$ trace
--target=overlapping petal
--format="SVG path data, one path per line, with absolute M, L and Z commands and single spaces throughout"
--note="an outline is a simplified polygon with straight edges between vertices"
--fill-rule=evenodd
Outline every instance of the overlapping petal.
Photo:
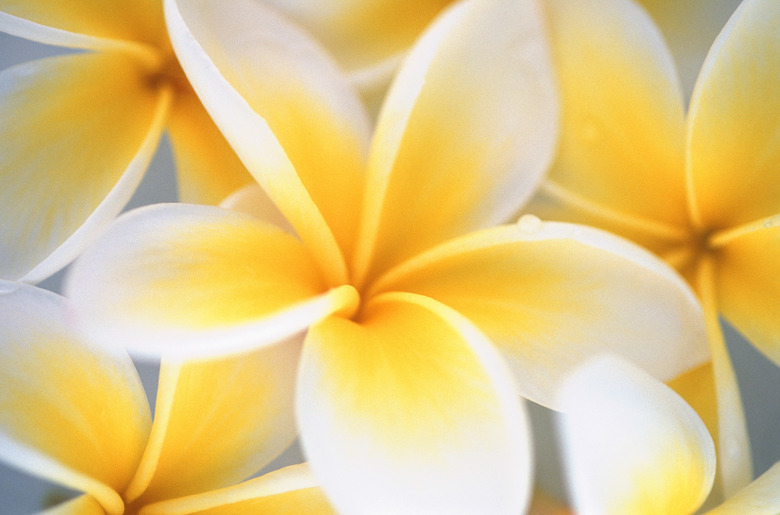
M 74 265 L 66 285 L 66 291 L 77 307 L 85 328 L 97 339 L 125 345 L 136 353 L 158 355 L 172 353 L 186 356 L 223 355 L 275 342 L 302 331 L 312 323 L 357 301 L 354 289 L 346 286 L 328 291 L 309 254 L 300 241 L 280 229 L 248 216 L 216 207 L 178 204 L 152 206 L 140 209 L 118 220 Z
M 626 362 L 613 358 L 602 358 L 586 364 L 567 380 L 561 391 L 561 433 L 574 507 L 578 513 L 623 514 L 680 514 L 693 513 L 707 497 L 715 475 L 715 451 L 711 437 L 693 409 L 671 390 Z
M 296 435 L 293 414 L 293 392 L 302 336 L 281 344 L 236 357 L 188 363 L 163 363 L 158 386 L 154 423 L 148 445 L 134 480 L 125 493 L 126 501 L 135 500 L 138 496 L 141 504 L 208 491 L 233 485 L 257 472 L 292 443 Z
M 770 469 L 715 509 L 707 512 L 708 515 L 739 515 L 749 513 L 753 515 L 772 515 L 780 512 L 780 464 L 776 464 Z
M 266 190 L 305 241 L 322 255 L 325 272 L 334 283 L 346 280 L 342 251 L 348 252 L 354 240 L 355 220 L 360 204 L 369 126 L 358 97 L 324 52 L 301 30 L 261 3 L 244 0 L 232 3 L 230 9 L 222 9 L 216 4 L 190 0 L 178 2 L 168 0 L 166 4 L 169 29 L 174 46 L 184 69 L 207 109 L 249 170 Z
M 2 282 L 0 286 L 0 339 L 2 343 L 0 367 L 0 458 L 27 472 L 88 493 L 100 502 L 108 512 L 115 513 L 124 506 L 118 494 L 129 482 L 142 453 L 150 429 L 150 414 L 145 394 L 132 362 L 123 350 L 98 348 L 84 342 L 69 324 L 69 306 L 62 297 L 31 286 Z
M 117 214 L 132 195 L 156 147 L 167 111 L 170 95 L 165 90 L 158 92 L 145 86 L 144 71 L 134 60 L 115 55 L 84 54 L 52 58 L 24 64 L 5 70 L 0 76 L 0 217 L 5 221 L 0 230 L 0 277 L 38 282 L 71 261 L 101 227 Z
M 587 221 L 580 216 L 595 215 L 602 225 L 615 219 L 621 223 L 614 229 L 633 237 L 634 225 L 663 233 L 668 230 L 657 222 L 673 224 L 686 219 L 684 173 L 684 107 L 675 66 L 660 34 L 648 15 L 633 2 L 624 0 L 559 0 L 544 3 L 550 30 L 554 56 L 562 96 L 563 118 L 557 158 L 549 176 L 550 184 L 543 187 L 542 193 L 567 203 L 566 209 L 540 209 L 532 204 L 528 211 L 541 216 L 572 221 Z
M 480 513 L 486 509 L 495 514 L 521 512 L 529 499 L 530 453 L 527 424 L 508 371 L 489 341 L 461 315 L 426 297 L 403 293 L 391 293 L 373 298 L 354 321 L 332 317 L 311 328 L 306 339 L 299 376 L 296 408 L 302 442 L 312 467 L 338 512 L 347 514 L 382 513 Z
M 505 221 L 531 194 L 551 160 L 557 129 L 557 102 L 541 15 L 534 2 L 487 1 L 462 2 L 439 18 L 414 47 L 394 83 L 380 115 L 372 146 L 359 252 L 355 265 L 358 282 L 432 245 L 475 229 Z
M 243 515 L 247 513 L 267 513 L 277 515 L 329 515 L 334 513 L 308 466 L 304 464 L 287 467 L 231 487 L 145 506 L 139 515 L 185 515 L 189 514 L 210 515 Z
M 681 278 L 650 253 L 626 241 L 599 230 L 577 225 L 541 221 L 528 215 L 514 225 L 489 229 L 449 242 L 413 259 L 389 273 L 376 287 L 382 290 L 403 290 L 430 296 L 458 310 L 484 331 L 507 355 L 515 371 L 521 395 L 545 405 L 555 407 L 553 396 L 565 374 L 589 357 L 606 352 L 619 354 L 639 365 L 659 379 L 667 380 L 705 361 L 708 355 L 700 307 L 693 294 Z
M 777 179 L 777 164 L 780 160 L 780 95 L 780 67 L 770 64 L 780 62 L 780 10 L 776 2 L 769 0 L 750 0 L 742 4 L 716 41 L 702 69 L 691 103 L 688 132 L 689 136 L 688 161 L 695 210 L 700 222 L 707 227 L 722 228 L 759 220 L 780 213 L 780 183 Z
M 176 163 L 177 181 L 179 192 L 179 201 L 189 203 L 218 204 L 239 188 L 255 182 L 213 122 L 193 92 L 182 89 L 178 91 L 167 126 Z
M 92 496 L 84 495 L 67 502 L 62 503 L 52 508 L 39 512 L 39 515 L 105 515 L 105 511 L 101 505 Z

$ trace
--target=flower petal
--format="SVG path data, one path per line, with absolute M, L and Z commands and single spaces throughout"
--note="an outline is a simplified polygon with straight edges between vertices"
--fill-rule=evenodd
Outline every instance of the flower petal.
M 302 331 L 312 323 L 355 302 L 357 293 L 349 286 L 328 291 L 317 271 L 313 261 L 299 240 L 277 228 L 242 214 L 211 206 L 174 204 L 144 207 L 120 218 L 73 266 L 66 288 L 90 334 L 99 341 L 121 344 L 142 355 L 158 356 L 165 354 L 195 357 L 236 353 L 274 342 Z
M 332 316 L 310 329 L 305 342 L 298 384 L 296 410 L 303 446 L 312 467 L 338 512 L 346 514 L 383 513 L 520 513 L 530 498 L 530 446 L 527 421 L 503 361 L 482 334 L 460 315 L 431 299 L 411 294 L 393 293 L 371 299 L 356 322 Z
M 304 240 L 323 256 L 325 272 L 335 283 L 346 280 L 346 270 L 337 244 L 347 254 L 354 240 L 355 222 L 362 192 L 364 163 L 369 127 L 358 97 L 334 65 L 308 35 L 259 2 L 244 0 L 224 4 L 191 0 L 178 2 L 170 0 L 165 2 L 172 41 L 184 69 L 205 106 L 249 170 L 277 204 Z
M 10 31 L 12 34 L 44 43 L 69 45 L 67 41 L 36 38 L 48 28 L 52 34 L 56 31 L 81 35 L 107 40 L 125 40 L 159 44 L 165 36 L 165 31 L 161 5 L 158 0 L 136 0 L 126 3 L 119 12 L 112 3 L 99 0 L 0 0 L 0 30 L 6 31 L 10 25 L 24 27 L 18 22 L 27 22 L 24 32 Z M 85 48 L 96 48 L 90 45 Z
M 218 204 L 237 189 L 248 184 L 257 184 L 243 165 L 209 116 L 196 96 L 191 92 L 180 92 L 176 98 L 167 128 L 176 162 L 177 180 L 179 191 L 179 200 L 183 202 L 205 204 Z
M 294 229 L 261 187 L 256 184 L 250 184 L 234 192 L 226 198 L 220 203 L 220 207 L 237 211 L 248 214 L 255 218 L 276 226 L 282 229 L 289 234 L 296 234 Z
M 747 486 L 731 497 L 725 502 L 713 510 L 707 512 L 707 515 L 739 515 L 749 513 L 753 515 L 772 515 L 780 512 L 780 464 L 777 463 L 767 471 Z
M 587 364 L 567 378 L 560 395 L 563 413 L 560 419 L 561 435 L 574 507 L 578 513 L 625 514 L 693 513 L 706 498 L 715 476 L 715 453 L 713 441 L 695 411 L 670 389 L 624 361 L 611 357 L 602 357 Z
M 38 515 L 105 515 L 105 511 L 99 502 L 89 495 L 84 495 L 58 505 L 52 508 L 39 512 Z
M 558 0 L 544 3 L 550 29 L 562 97 L 563 117 L 557 159 L 548 177 L 553 186 L 543 185 L 542 192 L 562 201 L 563 205 L 556 208 L 543 210 L 532 204 L 527 211 L 547 218 L 588 223 L 583 217 L 594 212 L 600 216 L 600 226 L 614 218 L 623 223 L 627 218 L 676 224 L 687 219 L 684 177 L 684 106 L 675 66 L 658 29 L 642 8 L 627 0 Z M 582 212 L 568 197 L 586 198 L 589 210 Z M 622 227 L 621 233 L 635 239 L 629 227 Z
M 515 371 L 521 395 L 554 409 L 554 393 L 567 373 L 590 357 L 606 352 L 618 354 L 634 362 L 661 380 L 667 380 L 707 360 L 708 354 L 701 311 L 696 298 L 685 283 L 675 272 L 653 255 L 628 241 L 596 229 L 576 225 L 541 221 L 528 215 L 515 225 L 492 228 L 454 240 L 417 257 L 391 272 L 375 286 L 379 290 L 401 290 L 427 295 L 459 311 L 486 333 L 507 355 Z
M 774 0 L 747 0 L 741 5 L 719 36 L 705 62 L 692 99 L 689 117 L 689 137 L 688 160 L 695 205 L 701 223 L 708 227 L 729 227 L 780 213 L 780 183 L 777 179 L 777 164 L 780 160 L 780 101 L 780 67 L 766 64 L 780 62 L 780 5 Z
M 463 1 L 440 17 L 414 47 L 391 89 L 379 118 L 371 154 L 361 242 L 356 266 L 358 278 L 381 271 L 403 259 L 456 235 L 504 221 L 530 196 L 552 158 L 557 126 L 557 100 L 541 16 L 534 2 Z
M 135 62 L 117 55 L 81 54 L 41 60 L 7 69 L 0 74 L 0 121 L 0 219 L 5 220 L 0 231 L 0 276 L 33 282 L 42 280 L 70 262 L 94 235 L 122 209 L 139 183 L 159 140 L 170 99 L 170 93 L 154 91 L 147 86 L 144 72 Z
M 140 498 L 140 504 L 199 493 L 236 484 L 259 470 L 291 444 L 296 435 L 293 413 L 293 391 L 302 338 L 298 336 L 285 343 L 227 359 L 182 363 L 163 362 L 158 385 L 154 424 L 147 448 L 135 478 L 124 494 L 127 501 Z
M 243 515 L 249 513 L 265 513 L 277 515 L 326 515 L 335 514 L 306 463 L 283 468 L 262 476 L 231 487 L 202 494 L 153 504 L 145 507 L 140 511 L 140 515 L 184 515 L 197 513 L 199 515 Z
M 2 281 L 0 285 L 0 430 L 0 459 L 29 473 L 90 494 L 112 514 L 124 506 L 118 494 L 129 482 L 140 459 L 149 432 L 150 414 L 144 391 L 132 362 L 123 350 L 98 348 L 81 339 L 69 324 L 70 306 L 64 298 L 34 287 Z

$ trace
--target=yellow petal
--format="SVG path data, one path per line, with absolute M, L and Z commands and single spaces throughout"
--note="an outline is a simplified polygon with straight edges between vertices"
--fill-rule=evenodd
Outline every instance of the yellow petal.
M 123 217 L 75 262 L 65 287 L 89 333 L 98 340 L 122 344 L 139 354 L 157 356 L 168 352 L 185 356 L 225 355 L 269 344 L 304 330 L 312 323 L 356 301 L 356 292 L 349 286 L 328 291 L 317 271 L 313 261 L 299 240 L 277 228 L 242 214 L 211 206 L 172 204 L 145 207 Z
M 84 495 L 46 510 L 39 512 L 38 515 L 105 515 L 105 511 L 100 504 L 92 496 Z
M 707 515 L 739 515 L 748 513 L 752 515 L 774 515 L 780 512 L 780 464 L 776 464 L 754 481 L 731 497 L 715 509 L 707 512 Z
M 701 223 L 707 227 L 722 228 L 741 224 L 780 213 L 780 183 L 777 179 L 777 164 L 780 160 L 780 101 L 780 67 L 767 64 L 780 62 L 780 5 L 774 0 L 748 0 L 742 4 L 716 41 L 704 65 L 692 99 L 689 117 L 689 139 L 688 158 L 695 206 Z
M 328 515 L 335 514 L 306 463 L 287 467 L 231 487 L 202 494 L 153 504 L 145 507 L 140 511 L 140 515 L 186 515 L 190 514 L 207 515 L 243 515 L 248 513 L 282 515 Z
M 145 394 L 135 369 L 123 350 L 96 347 L 81 339 L 69 324 L 71 307 L 65 299 L 47 291 L 10 282 L 0 282 L 0 354 L 0 459 L 29 473 L 90 494 L 113 514 L 124 507 L 117 493 L 128 484 L 140 459 L 149 432 L 150 414 Z
M 134 0 L 130 2 L 124 2 L 120 12 L 113 3 L 100 0 L 0 0 L 0 13 L 23 19 L 38 25 L 63 31 L 105 39 L 140 41 L 158 45 L 165 37 L 163 14 L 159 0 Z M 15 34 L 21 37 L 27 37 L 31 34 Z M 40 41 L 47 43 L 58 43 L 51 41 Z
M 359 281 L 452 236 L 505 221 L 531 194 L 552 158 L 557 126 L 557 99 L 543 29 L 543 20 L 533 2 L 463 2 L 440 18 L 415 46 L 396 79 L 381 112 L 371 152 L 360 246 L 356 266 Z
M 258 184 L 254 183 L 246 186 L 234 192 L 226 198 L 220 203 L 220 207 L 248 214 L 255 218 L 276 226 L 282 229 L 289 234 L 296 234 L 295 230 L 264 191 Z
M 561 391 L 561 405 L 564 413 L 560 418 L 561 435 L 568 478 L 575 511 L 579 513 L 620 514 L 692 514 L 703 502 L 712 484 L 715 473 L 715 454 L 713 442 L 695 411 L 670 389 L 626 362 L 613 357 L 602 357 L 587 364 L 567 378 Z
M 0 229 L 0 276 L 34 282 L 41 280 L 67 264 L 105 224 L 121 210 L 137 186 L 156 147 L 169 104 L 169 93 L 155 91 L 148 86 L 143 70 L 131 60 L 115 55 L 82 54 L 36 61 L 5 70 L 0 77 L 0 175 L 4 187 L 0 191 L 0 219 L 14 223 L 4 223 Z
M 183 202 L 205 204 L 217 204 L 242 186 L 255 182 L 213 122 L 195 95 L 190 91 L 183 91 L 177 94 L 167 128 L 176 162 L 177 182 L 179 193 L 179 200 Z
M 697 300 L 682 279 L 652 254 L 629 242 L 599 230 L 570 224 L 543 222 L 529 216 L 521 219 L 518 224 L 485 230 L 450 242 L 417 257 L 391 272 L 375 287 L 380 290 L 403 290 L 430 296 L 464 314 L 483 331 L 504 351 L 515 371 L 521 395 L 541 404 L 554 407 L 554 393 L 567 373 L 588 358 L 606 352 L 618 354 L 632 361 L 661 380 L 667 380 L 709 359 L 702 318 Z
M 614 218 L 677 224 L 686 221 L 684 178 L 684 108 L 675 67 L 659 31 L 641 8 L 626 0 L 608 0 L 597 2 L 586 0 L 546 1 L 545 4 L 562 96 L 563 116 L 557 159 L 549 175 L 554 196 L 563 199 L 563 206 L 554 211 L 541 213 L 532 204 L 528 212 L 561 220 L 585 222 L 584 216 L 596 212 L 602 225 Z M 571 201 L 570 196 L 585 198 L 585 211 Z M 636 238 L 633 226 L 622 227 L 621 234 Z
M 163 361 L 158 386 L 154 423 L 148 445 L 136 476 L 124 494 L 128 501 L 140 498 L 140 504 L 198 493 L 235 484 L 259 470 L 291 444 L 296 435 L 293 413 L 293 398 L 295 375 L 302 340 L 300 336 L 285 343 L 244 355 L 225 359 L 180 364 Z
M 527 422 L 505 365 L 485 337 L 458 313 L 428 298 L 403 293 L 393 293 L 371 299 L 356 322 L 333 316 L 310 329 L 305 342 L 298 383 L 296 409 L 302 443 L 312 467 L 339 514 L 381 513 L 520 513 L 530 497 L 530 450 Z
M 720 311 L 742 334 L 775 363 L 780 365 L 780 276 L 777 272 L 780 261 L 780 227 L 770 227 L 745 234 L 733 240 L 719 250 L 717 278 L 718 300 Z
M 207 109 L 247 167 L 315 253 L 322 256 L 321 265 L 333 284 L 346 280 L 342 251 L 349 254 L 353 241 L 363 184 L 362 177 L 369 130 L 367 119 L 357 96 L 335 66 L 309 36 L 260 3 L 243 0 L 226 5 L 191 2 L 180 5 L 171 0 L 166 3 L 169 27 L 175 49 L 184 69 Z

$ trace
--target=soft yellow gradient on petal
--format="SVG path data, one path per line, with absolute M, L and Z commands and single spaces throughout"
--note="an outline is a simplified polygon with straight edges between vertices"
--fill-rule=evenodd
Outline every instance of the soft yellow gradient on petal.
M 381 113 L 373 142 L 356 273 L 359 281 L 450 237 L 505 221 L 532 194 L 552 158 L 557 130 L 557 100 L 548 51 L 544 43 L 543 19 L 534 2 L 464 2 L 440 17 L 411 52 L 392 87 Z
M 295 376 L 302 340 L 300 336 L 287 342 L 235 357 L 179 364 L 163 361 L 160 374 L 154 423 L 148 446 L 133 482 L 125 493 L 126 500 L 133 500 L 140 495 L 141 504 L 198 493 L 235 484 L 259 470 L 289 446 L 295 438 L 296 432 L 293 416 L 293 399 Z
M 689 141 L 688 156 L 695 208 L 702 224 L 709 228 L 725 228 L 780 214 L 780 182 L 777 177 L 780 159 L 780 67 L 774 64 L 780 62 L 780 5 L 774 0 L 750 0 L 743 3 L 720 35 L 705 63 L 692 99 L 689 120 Z
M 115 55 L 82 54 L 46 59 L 24 64 L 3 71 L 0 75 L 0 176 L 4 187 L 0 190 L 0 217 L 15 223 L 4 223 L 0 232 L 0 275 L 7 278 L 20 278 L 51 253 L 79 228 L 103 201 L 100 218 L 114 217 L 131 196 L 151 156 L 160 131 L 166 95 L 147 84 L 144 71 L 132 60 Z
M 34 287 L 2 282 L 0 286 L 0 340 L 2 344 L 0 364 L 0 458 L 32 474 L 78 489 L 83 488 L 110 508 L 111 504 L 121 501 L 117 495 L 103 492 L 107 487 L 120 492 L 128 483 L 141 457 L 150 426 L 150 412 L 143 389 L 132 362 L 124 351 L 106 349 L 86 344 L 69 325 L 70 307 L 64 298 Z M 77 479 L 74 473 L 85 476 Z M 98 487 L 97 481 L 106 486 Z
M 302 443 L 314 469 L 337 510 L 344 513 L 409 513 L 414 512 L 479 513 L 489 498 L 492 513 L 519 513 L 529 500 L 530 452 L 525 416 L 503 361 L 482 334 L 460 315 L 433 300 L 411 294 L 395 293 L 373 298 L 355 321 L 332 317 L 313 327 L 307 334 L 299 376 L 296 408 Z
M 335 515 L 318 483 L 311 473 L 307 464 L 300 464 L 287 467 L 231 487 L 146 506 L 140 511 L 140 515 L 243 515 L 249 513 L 275 515 Z
M 686 219 L 684 180 L 684 106 L 674 64 L 659 32 L 647 14 L 634 3 L 624 0 L 552 0 L 545 3 L 562 97 L 563 119 L 557 158 L 548 178 L 556 187 L 588 199 L 592 203 L 612 211 L 606 218 L 632 218 L 678 225 Z M 547 217 L 581 222 L 577 210 L 567 213 L 565 209 L 542 214 Z M 630 237 L 635 237 L 633 227 L 614 227 Z M 528 211 L 537 214 L 532 204 Z
M 250 215 L 255 218 L 276 226 L 291 234 L 297 234 L 294 229 L 261 187 L 257 183 L 252 183 L 234 192 L 226 198 L 220 203 L 220 207 L 237 211 Z
M 184 202 L 204 204 L 218 204 L 240 187 L 255 182 L 213 122 L 193 92 L 187 89 L 178 91 L 167 126 L 176 163 L 177 182 L 179 191 L 179 201 Z
M 775 515 L 780 512 L 780 464 L 777 463 L 747 486 L 729 498 L 726 502 L 714 509 L 707 512 L 707 515 L 741 515 L 745 514 L 756 515 Z
M 780 263 L 780 227 L 768 227 L 741 236 L 733 240 L 718 251 L 718 302 L 720 310 L 726 318 L 760 350 L 775 363 L 780 364 L 780 275 L 777 270 Z
M 38 515 L 104 515 L 106 513 L 100 504 L 92 497 L 88 495 L 83 495 L 72 500 L 40 512 Z
M 526 216 L 518 224 L 490 229 L 452 241 L 414 259 L 390 273 L 377 287 L 382 289 L 401 290 L 427 295 L 458 310 L 485 332 L 511 361 L 521 395 L 544 405 L 554 407 L 554 395 L 564 376 L 585 359 L 606 352 L 616 353 L 644 368 L 661 380 L 667 380 L 705 361 L 708 356 L 700 310 L 693 294 L 679 277 L 650 253 L 626 241 L 599 230 L 575 225 L 540 221 Z
M 691 514 L 702 504 L 710 489 L 715 473 L 715 452 L 712 440 L 695 411 L 670 389 L 624 361 L 613 358 L 600 358 L 585 365 L 566 380 L 561 392 L 561 435 L 563 440 L 565 461 L 575 510 L 579 513 L 622 514 Z
M 159 43 L 165 36 L 165 30 L 161 2 L 157 0 L 137 0 L 122 2 L 120 10 L 114 2 L 102 0 L 0 0 L 0 11 L 43 25 L 81 34 L 111 39 L 123 39 L 141 41 L 149 43 Z
M 324 52 L 303 32 L 260 3 L 242 0 L 232 3 L 228 10 L 200 2 L 191 2 L 177 6 L 174 1 L 166 2 L 171 37 L 182 64 L 199 96 L 248 169 L 266 190 L 305 241 L 322 256 L 321 264 L 332 284 L 345 281 L 346 277 L 342 256 L 349 253 L 356 229 L 355 218 L 359 212 L 369 128 L 367 119 L 356 93 Z

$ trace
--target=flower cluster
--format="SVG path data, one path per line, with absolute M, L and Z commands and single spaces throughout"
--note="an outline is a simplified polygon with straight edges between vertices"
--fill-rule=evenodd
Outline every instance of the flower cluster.
M 127 2 L 0 0 L 0 32 L 77 51 L 11 67 L 0 75 L 0 462 L 78 492 L 46 514 L 425 514 L 613 513 L 686 514 L 713 507 L 713 513 L 780 513 L 780 464 L 754 478 L 742 401 L 719 317 L 723 316 L 773 362 L 780 365 L 780 7 L 776 0 L 743 0 L 708 46 L 689 104 L 666 38 L 680 55 L 690 47 L 673 34 L 706 40 L 698 26 L 655 25 L 672 15 L 656 2 L 627 0 L 372 0 L 353 2 L 261 0 L 135 0 Z M 554 410 L 568 496 L 534 487 L 534 466 L 551 457 L 536 451 L 527 406 L 531 402 Z M 165 132 L 175 156 L 179 201 L 123 211 Z M 160 363 L 154 416 L 132 358 Z M 269 471 L 268 465 L 298 438 L 306 462 Z M 67 267 L 62 294 L 34 285 Z

